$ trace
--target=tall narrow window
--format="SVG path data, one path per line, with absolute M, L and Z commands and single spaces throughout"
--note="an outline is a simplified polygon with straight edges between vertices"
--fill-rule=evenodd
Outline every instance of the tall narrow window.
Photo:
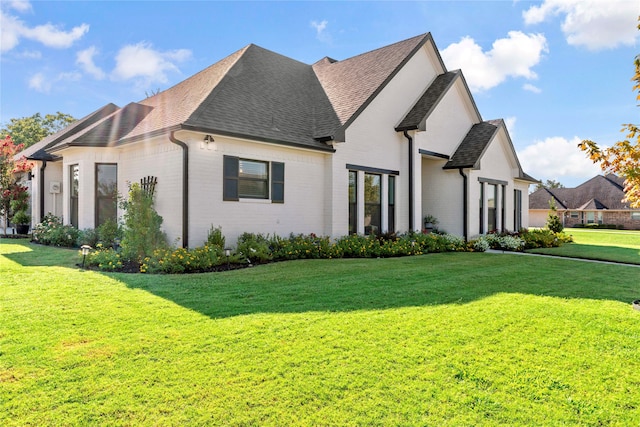
M 381 227 L 381 175 L 365 173 L 364 196 L 365 209 L 364 218 L 365 234 L 374 234 L 379 232 Z
M 69 193 L 70 195 L 70 222 L 74 227 L 78 228 L 78 220 L 79 206 L 78 202 L 79 186 L 79 165 L 70 165 L 70 177 L 69 175 L 70 189 Z
M 349 189 L 348 187 L 349 195 L 349 235 L 357 233 L 357 171 L 349 171 Z
M 497 202 L 497 185 L 493 184 L 489 184 L 488 187 L 487 213 L 488 219 L 488 232 L 495 231 L 497 228 L 497 218 L 496 214 Z
M 514 190 L 514 231 L 519 231 L 522 227 L 522 190 Z
M 500 205 L 501 217 L 501 228 L 503 232 L 506 231 L 506 202 L 505 204 L 506 198 L 506 186 L 502 184 L 501 189 Z
M 388 178 L 388 232 L 391 233 L 395 232 L 395 176 L 391 175 Z
M 117 164 L 96 164 L 96 186 L 95 193 L 96 197 L 95 218 L 95 227 L 98 227 L 108 220 L 117 221 Z
M 484 234 L 484 183 L 480 181 L 480 189 L 479 210 L 479 234 Z

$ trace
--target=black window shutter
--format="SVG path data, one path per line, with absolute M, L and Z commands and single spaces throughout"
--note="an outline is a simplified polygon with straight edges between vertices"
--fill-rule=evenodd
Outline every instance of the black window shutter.
M 238 190 L 239 162 L 238 157 L 224 155 L 223 163 L 223 200 L 228 201 L 239 201 Z
M 284 203 L 284 163 L 278 162 L 272 162 L 271 167 L 272 171 L 271 182 L 271 197 L 272 203 Z

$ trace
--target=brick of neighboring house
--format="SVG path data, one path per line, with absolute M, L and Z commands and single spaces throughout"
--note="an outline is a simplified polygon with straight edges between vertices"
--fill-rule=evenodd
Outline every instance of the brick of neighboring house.
M 632 212 L 628 211 L 602 211 L 602 224 L 613 224 L 617 226 L 622 226 L 622 228 L 627 229 L 640 230 L 640 218 L 636 219 L 632 219 Z M 581 217 L 577 218 L 572 218 L 567 214 L 564 219 L 564 223 L 565 227 L 573 227 L 587 222 L 583 221 Z

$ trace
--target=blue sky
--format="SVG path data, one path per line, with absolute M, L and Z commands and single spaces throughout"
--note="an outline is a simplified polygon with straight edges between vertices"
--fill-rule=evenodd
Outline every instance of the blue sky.
M 640 34 L 636 27 L 640 8 L 639 0 L 452 1 L 374 2 L 326 2 L 111 1 L 0 1 L 0 123 L 5 124 L 10 119 L 60 111 L 81 118 L 109 102 L 122 106 L 159 89 L 164 90 L 251 43 L 310 64 L 327 55 L 339 60 L 430 31 L 449 69 L 462 69 L 484 119 L 505 118 L 524 170 L 538 179 L 557 179 L 566 186 L 575 186 L 600 172 L 575 146 L 581 139 L 591 139 L 607 146 L 622 138 L 621 124 L 640 122 L 631 80 Z

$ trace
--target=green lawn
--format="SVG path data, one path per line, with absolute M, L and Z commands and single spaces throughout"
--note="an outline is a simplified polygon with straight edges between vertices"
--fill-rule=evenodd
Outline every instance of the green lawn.
M 640 231 L 620 230 L 566 228 L 565 233 L 573 236 L 574 243 L 570 244 L 565 244 L 558 248 L 542 248 L 529 251 L 529 252 L 559 256 L 592 259 L 626 263 L 640 264 Z
M 108 274 L 79 270 L 77 252 L 34 245 L 21 241 L 0 241 L 0 425 L 367 425 L 432 425 L 436 426 L 485 425 L 637 425 L 640 413 L 640 312 L 632 309 L 630 302 L 640 297 L 639 268 L 508 254 L 450 253 L 387 259 L 307 260 L 273 264 L 236 271 L 179 276 Z

